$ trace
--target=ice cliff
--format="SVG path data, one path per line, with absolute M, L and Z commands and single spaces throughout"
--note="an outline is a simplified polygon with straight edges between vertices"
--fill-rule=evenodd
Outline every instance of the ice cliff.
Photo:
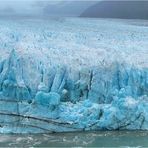
M 36 20 L 29 19 L 9 20 L 11 19 L 0 20 L 0 133 L 40 133 L 59 132 L 74 131 L 97 130 L 122 130 L 127 129 L 132 130 L 137 129 L 148 130 L 148 38 L 148 27 L 143 25 L 147 22 L 112 20 L 107 20 L 66 18 L 64 19 Z

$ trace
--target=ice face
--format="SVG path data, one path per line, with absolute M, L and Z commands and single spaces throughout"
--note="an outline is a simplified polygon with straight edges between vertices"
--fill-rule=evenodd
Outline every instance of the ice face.
M 148 48 L 148 35 L 148 27 L 140 25 L 140 22 L 112 20 L 86 19 L 66 18 L 64 19 L 36 20 L 22 19 L 13 21 L 11 20 L 1 20 L 0 23 L 0 110 L 0 132 L 5 133 L 24 133 L 33 132 L 31 133 L 74 131 L 110 129 L 108 130 L 133 129 L 148 129 L 148 119 L 147 115 L 148 107 Z

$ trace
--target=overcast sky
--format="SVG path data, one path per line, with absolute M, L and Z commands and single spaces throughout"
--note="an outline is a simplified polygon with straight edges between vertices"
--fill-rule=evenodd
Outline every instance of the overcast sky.
M 70 13 L 72 7 L 73 11 L 77 11 L 77 13 L 77 15 L 82 12 L 79 9 L 81 9 L 82 6 L 82 11 L 86 8 L 87 8 L 97 2 L 97 0 L 95 1 L 82 1 L 85 3 L 80 3 L 80 0 L 79 3 L 80 6 L 79 6 L 78 10 L 76 10 L 75 6 L 76 7 L 78 7 L 78 6 L 74 4 L 78 2 L 78 0 L 73 1 L 71 0 L 67 1 L 63 0 L 52 0 L 54 1 L 48 0 L 0 0 L 0 14 L 3 15 L 11 15 L 15 14 L 34 15 L 41 15 L 46 13 L 50 14 L 49 13 L 53 14 L 50 11 L 51 8 L 53 12 L 54 10 L 54 13 L 58 13 L 57 11 L 61 9 L 63 10 L 61 11 L 59 11 L 59 16 L 61 12 L 64 14 L 65 9 L 68 9 L 67 13 L 68 12 Z M 47 10 L 48 8 L 48 12 Z

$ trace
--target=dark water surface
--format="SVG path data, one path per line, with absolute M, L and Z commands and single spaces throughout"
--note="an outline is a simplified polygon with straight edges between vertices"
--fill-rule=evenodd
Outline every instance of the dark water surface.
M 105 131 L 99 132 L 101 131 L 97 132 L 89 132 L 69 133 L 41 134 L 1 134 L 0 137 L 0 147 L 78 147 L 76 146 L 85 147 L 134 147 L 148 147 L 148 130 L 147 132 L 141 131 L 130 131 L 132 132 L 126 131 L 115 131 L 117 132 L 109 131 Z

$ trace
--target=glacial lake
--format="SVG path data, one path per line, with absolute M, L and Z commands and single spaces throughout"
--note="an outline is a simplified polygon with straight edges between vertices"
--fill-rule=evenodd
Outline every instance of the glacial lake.
M 1 134 L 0 137 L 0 147 L 139 147 L 148 147 L 148 131 L 98 131 L 96 132 L 82 132 L 68 133 L 64 133 L 44 134 Z

